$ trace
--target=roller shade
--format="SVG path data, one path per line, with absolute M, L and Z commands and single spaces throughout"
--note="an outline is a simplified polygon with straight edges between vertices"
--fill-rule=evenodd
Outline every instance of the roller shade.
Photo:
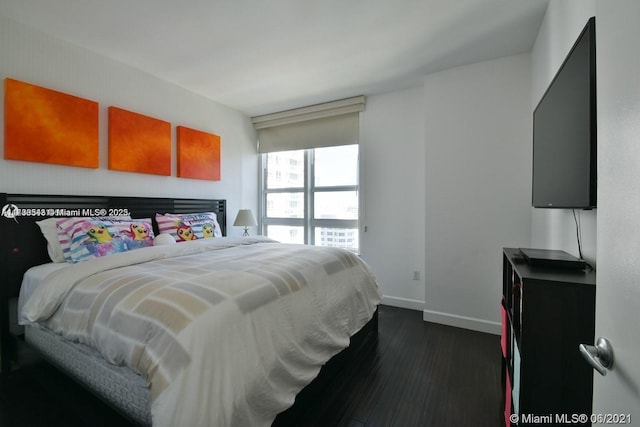
M 364 110 L 365 102 L 365 96 L 346 99 L 252 118 L 253 125 L 258 131 L 259 144 L 258 151 L 261 153 L 315 148 L 331 146 L 357 144 L 359 137 L 359 112 Z

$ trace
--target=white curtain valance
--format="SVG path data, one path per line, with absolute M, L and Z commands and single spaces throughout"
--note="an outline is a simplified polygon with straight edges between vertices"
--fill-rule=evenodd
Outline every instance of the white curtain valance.
M 365 96 L 351 98 L 251 118 L 254 126 L 258 130 L 259 144 L 258 151 L 262 153 L 269 152 L 316 148 L 330 146 L 357 144 L 359 137 L 359 112 L 364 110 L 365 102 Z

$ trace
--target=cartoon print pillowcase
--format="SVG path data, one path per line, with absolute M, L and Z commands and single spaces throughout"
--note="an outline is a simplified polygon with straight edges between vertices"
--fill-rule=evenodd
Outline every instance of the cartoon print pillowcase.
M 171 234 L 177 242 L 207 238 L 222 237 L 222 233 L 218 223 L 216 214 L 212 212 L 205 212 L 201 213 L 181 214 L 156 214 L 156 221 L 158 225 L 159 232 Z
M 60 218 L 55 221 L 55 224 L 57 232 L 58 241 L 61 248 L 64 261 L 69 262 L 73 262 L 70 254 L 71 248 L 71 229 L 74 223 L 80 220 L 95 220 L 100 221 L 123 220 L 130 220 L 131 216 L 122 216 L 114 217 L 110 216 L 108 217 L 74 217 Z
M 136 249 L 153 245 L 154 235 L 150 219 L 136 219 L 130 220 L 82 218 L 75 221 L 68 225 L 70 240 L 70 250 L 69 254 L 72 262 L 76 263 L 107 255 Z

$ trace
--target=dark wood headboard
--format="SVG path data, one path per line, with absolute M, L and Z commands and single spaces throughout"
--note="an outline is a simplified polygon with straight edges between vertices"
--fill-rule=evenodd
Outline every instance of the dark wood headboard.
M 226 201 L 215 199 L 190 199 L 168 198 L 58 195 L 33 195 L 0 193 L 0 208 L 11 203 L 27 213 L 15 219 L 0 217 L 0 270 L 5 279 L 0 292 L 9 297 L 17 296 L 23 276 L 27 269 L 33 266 L 50 262 L 46 249 L 46 242 L 36 222 L 48 217 L 83 216 L 96 216 L 95 212 L 105 212 L 99 216 L 129 214 L 133 218 L 152 218 L 156 234 L 158 232 L 154 217 L 156 213 L 174 213 L 215 212 L 223 235 L 226 235 Z M 65 215 L 65 211 L 70 211 L 70 215 Z

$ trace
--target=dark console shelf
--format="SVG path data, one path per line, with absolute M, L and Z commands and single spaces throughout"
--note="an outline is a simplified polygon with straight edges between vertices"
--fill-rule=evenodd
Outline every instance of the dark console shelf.
M 563 414 L 591 414 L 593 370 L 582 358 L 579 351 L 579 344 L 594 342 L 596 273 L 590 269 L 582 270 L 534 266 L 527 264 L 517 248 L 504 248 L 503 253 L 503 273 L 502 326 L 503 385 L 505 392 L 504 418 L 506 427 L 533 425 L 527 422 L 530 416 L 549 416 L 553 419 L 550 426 L 562 419 Z M 511 414 L 518 415 L 519 423 L 512 423 Z

